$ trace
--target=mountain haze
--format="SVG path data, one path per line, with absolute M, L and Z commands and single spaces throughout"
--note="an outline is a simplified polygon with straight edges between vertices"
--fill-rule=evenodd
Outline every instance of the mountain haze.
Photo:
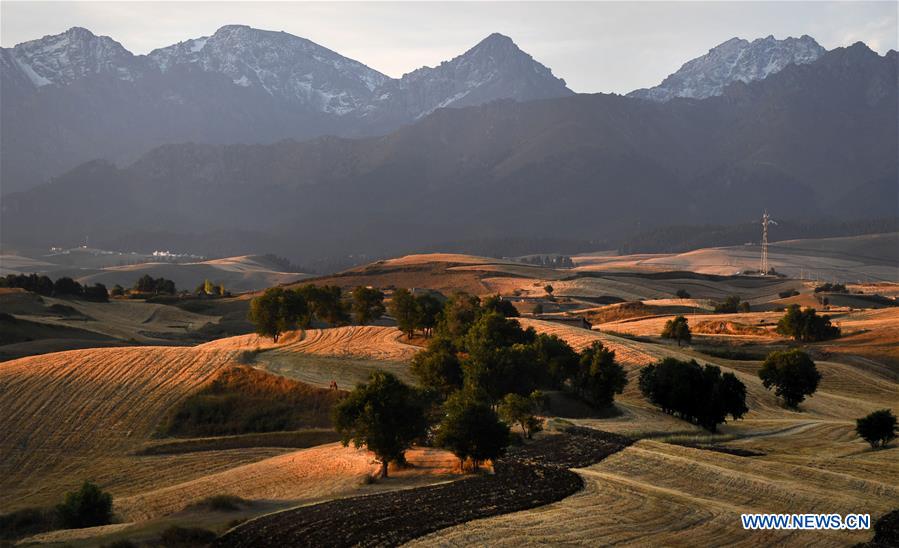
M 812 63 L 790 65 L 762 80 L 728 85 L 722 95 L 706 99 L 654 102 L 613 95 L 581 95 L 525 102 L 501 101 L 475 107 L 438 110 L 386 136 L 358 139 L 326 137 L 306 142 L 285 141 L 269 145 L 167 145 L 153 150 L 123 169 L 100 161 L 88 163 L 32 191 L 7 196 L 3 204 L 3 238 L 24 243 L 76 243 L 85 237 L 108 246 L 162 245 L 181 250 L 193 246 L 208 253 L 234 254 L 272 248 L 294 257 L 308 258 L 361 253 L 392 254 L 445 241 L 481 238 L 602 238 L 675 223 L 752 221 L 765 207 L 781 219 L 844 218 L 862 210 L 864 217 L 897 216 L 897 200 L 872 197 L 896 197 L 897 53 L 880 56 L 861 43 L 831 51 Z

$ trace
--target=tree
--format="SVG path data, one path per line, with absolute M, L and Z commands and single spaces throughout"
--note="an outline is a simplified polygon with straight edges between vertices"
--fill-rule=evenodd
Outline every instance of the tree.
M 544 290 L 549 297 L 552 297 L 554 290 L 553 286 L 549 284 L 548 284 L 544 286 Z
M 387 478 L 389 462 L 405 462 L 404 454 L 414 440 L 424 435 L 427 429 L 424 408 L 418 393 L 391 374 L 383 371 L 373 371 L 367 383 L 359 383 L 349 396 L 335 406 L 333 413 L 334 428 L 341 436 L 343 445 L 347 446 L 351 440 L 356 448 L 364 446 L 374 453 L 381 463 L 380 476 Z
M 798 349 L 792 349 L 785 351 L 775 351 L 768 354 L 758 374 L 766 389 L 775 388 L 775 394 L 783 399 L 786 405 L 791 408 L 795 408 L 808 396 L 812 395 L 816 390 L 822 375 L 817 370 L 815 364 L 808 354 Z
M 690 293 L 683 289 L 679 289 L 676 293 L 676 297 L 682 299 L 688 299 L 691 297 Z
M 586 397 L 599 407 L 606 407 L 613 403 L 615 394 L 621 394 L 627 383 L 626 374 L 622 366 L 615 361 L 615 352 L 605 348 L 601 342 L 595 341 L 592 345 L 581 352 L 578 385 L 581 395 Z
M 509 443 L 509 427 L 502 422 L 490 406 L 467 391 L 458 391 L 451 396 L 444 405 L 445 416 L 438 428 L 436 439 L 437 445 L 450 451 L 459 458 L 463 467 L 466 459 L 471 459 L 473 469 L 477 470 L 482 461 L 501 457 Z
M 383 292 L 375 288 L 360 286 L 354 289 L 352 293 L 352 304 L 351 309 L 357 324 L 364 325 L 380 318 L 385 312 Z
M 517 321 L 505 318 L 499 312 L 482 313 L 463 339 L 465 354 L 461 361 L 464 378 L 464 386 L 474 392 L 483 392 L 489 403 L 495 403 L 508 393 L 528 394 L 536 388 L 538 377 L 538 365 L 533 345 L 536 335 L 533 329 L 522 330 Z
M 437 324 L 443 305 L 440 300 L 430 294 L 424 294 L 415 298 L 416 313 L 415 322 L 416 327 L 423 330 L 426 337 L 430 336 Z
M 115 284 L 112 289 L 110 293 L 111 295 L 115 297 L 119 297 L 123 296 L 125 292 L 124 288 L 120 285 L 119 284 Z
M 534 391 L 531 395 L 527 396 L 515 394 L 507 394 L 499 405 L 499 415 L 508 425 L 519 425 L 522 429 L 524 436 L 528 439 L 532 438 L 533 434 L 542 430 L 542 421 L 534 415 L 539 411 L 543 405 L 544 397 L 542 393 L 538 391 Z
M 308 310 L 310 317 L 313 315 L 320 320 L 334 326 L 346 324 L 349 320 L 346 308 L 342 300 L 342 294 L 341 289 L 337 286 L 317 286 L 313 284 L 308 284 L 300 287 L 295 290 L 308 302 Z
M 537 335 L 533 343 L 536 359 L 539 366 L 539 377 L 538 384 L 543 386 L 560 387 L 567 381 L 575 382 L 578 374 L 580 363 L 580 357 L 569 344 L 562 339 L 554 335 L 541 334 Z
M 818 316 L 814 308 L 808 308 L 803 310 L 796 304 L 788 306 L 784 316 L 778 321 L 776 331 L 780 334 L 791 337 L 798 341 L 807 342 L 813 342 L 837 338 L 841 335 L 839 327 L 832 325 L 829 315 Z
M 436 330 L 438 334 L 446 337 L 453 341 L 457 347 L 461 347 L 461 341 L 481 313 L 480 301 L 478 297 L 463 292 L 459 292 L 452 295 L 444 304 Z
M 873 448 L 884 447 L 891 441 L 897 437 L 897 417 L 893 415 L 890 409 L 883 409 L 871 413 L 864 417 L 856 420 L 856 430 L 859 436 L 869 443 Z
M 108 493 L 104 492 L 95 484 L 85 481 L 79 490 L 67 493 L 63 503 L 57 506 L 57 512 L 65 528 L 82 528 L 110 524 L 112 516 L 112 496 Z
M 393 296 L 389 305 L 389 311 L 396 321 L 399 329 L 407 334 L 410 339 L 413 335 L 417 325 L 418 315 L 418 309 L 416 299 L 408 289 L 399 288 L 394 291 Z
M 279 335 L 283 332 L 296 327 L 298 323 L 302 324 L 308 317 L 308 307 L 304 298 L 295 291 L 278 287 L 267 289 L 262 296 L 254 298 L 250 304 L 249 319 L 256 327 L 256 331 L 259 335 L 272 337 L 274 342 L 277 342 Z
M 511 317 L 519 317 L 520 314 L 514 305 L 509 301 L 504 299 L 499 295 L 493 295 L 482 301 L 482 307 L 484 311 L 491 312 L 497 312 L 508 318 Z
M 679 315 L 665 323 L 661 336 L 663 338 L 675 340 L 680 348 L 682 342 L 690 343 L 692 337 L 687 318 L 681 315 Z
M 719 423 L 724 422 L 728 414 L 734 419 L 740 419 L 748 410 L 745 403 L 746 388 L 733 373 L 721 373 L 720 368 L 711 365 L 701 366 L 694 360 L 687 362 L 671 358 L 666 358 L 659 363 L 646 366 L 641 370 L 639 381 L 640 390 L 647 399 L 668 414 L 676 414 L 686 420 L 696 423 L 714 433 Z
M 98 302 L 108 302 L 109 298 L 109 294 L 105 285 L 101 283 L 96 283 L 92 286 L 87 286 L 83 287 L 83 298 L 87 300 Z
M 446 399 L 450 394 L 463 386 L 463 375 L 461 365 L 457 356 L 455 347 L 450 339 L 442 335 L 438 335 L 430 341 L 427 349 L 418 353 L 413 357 L 410 368 L 421 386 L 434 392 L 442 399 Z

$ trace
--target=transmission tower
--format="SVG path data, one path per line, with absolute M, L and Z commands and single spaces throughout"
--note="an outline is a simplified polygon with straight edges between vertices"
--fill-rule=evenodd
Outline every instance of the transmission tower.
M 769 271 L 768 252 L 768 229 L 769 225 L 776 225 L 777 223 L 771 219 L 769 213 L 765 209 L 762 219 L 762 245 L 760 271 L 761 271 L 762 275 L 767 275 Z

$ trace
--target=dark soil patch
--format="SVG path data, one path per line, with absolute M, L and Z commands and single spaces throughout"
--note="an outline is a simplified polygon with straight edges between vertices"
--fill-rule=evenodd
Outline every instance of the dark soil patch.
M 563 433 L 547 436 L 531 444 L 516 449 L 494 464 L 495 473 L 432 486 L 337 500 L 278 513 L 253 520 L 230 531 L 218 539 L 213 545 L 224 547 L 293 546 L 395 546 L 441 529 L 474 520 L 528 509 L 556 502 L 582 489 L 584 480 L 568 468 L 589 466 L 628 446 L 633 441 L 621 436 L 584 428 L 572 428 Z
M 890 548 L 899 547 L 899 508 L 886 514 L 877 520 L 874 524 L 874 528 L 875 534 L 872 540 L 866 543 L 857 544 L 854 548 Z

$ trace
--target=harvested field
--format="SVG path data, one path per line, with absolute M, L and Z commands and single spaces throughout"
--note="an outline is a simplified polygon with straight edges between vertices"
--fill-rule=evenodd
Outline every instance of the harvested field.
M 691 331 L 695 334 L 707 334 L 724 337 L 735 336 L 750 338 L 781 339 L 782 337 L 774 332 L 778 320 L 783 316 L 783 312 L 751 312 L 734 314 L 685 314 L 691 326 Z M 647 318 L 613 321 L 593 326 L 602 331 L 609 331 L 638 336 L 658 337 L 662 331 L 666 322 L 674 317 L 674 315 L 667 315 Z
M 334 442 L 339 440 L 339 436 L 335 431 L 326 429 L 310 429 L 297 431 L 257 433 L 232 436 L 180 439 L 175 441 L 157 442 L 149 444 L 138 451 L 138 455 L 156 455 L 179 454 L 249 448 L 290 448 L 295 449 L 306 448 Z
M 767 462 L 764 457 L 743 457 L 649 441 L 642 441 L 592 466 L 577 470 L 587 485 L 585 490 L 558 503 L 522 512 L 472 522 L 424 537 L 411 544 L 425 546 L 492 545 L 500 546 L 590 544 L 656 545 L 732 545 L 843 546 L 868 539 L 870 532 L 746 531 L 739 526 L 741 512 L 869 512 L 876 517 L 890 509 L 899 493 L 897 486 L 847 477 L 841 474 L 794 465 Z
M 582 480 L 567 468 L 599 461 L 627 446 L 629 440 L 616 436 L 588 430 L 576 430 L 570 433 L 550 435 L 494 463 L 495 475 L 482 475 L 456 482 L 363 497 L 343 499 L 257 518 L 230 531 L 216 541 L 213 546 L 353 546 L 396 545 L 435 530 L 476 519 L 536 507 L 565 497 L 582 488 Z

